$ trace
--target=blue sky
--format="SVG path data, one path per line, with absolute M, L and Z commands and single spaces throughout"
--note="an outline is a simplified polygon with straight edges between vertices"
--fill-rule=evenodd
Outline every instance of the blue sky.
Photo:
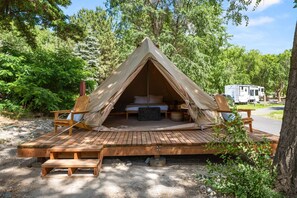
M 228 25 L 228 33 L 234 35 L 230 42 L 240 46 L 244 46 L 247 50 L 256 49 L 265 54 L 269 53 L 274 54 L 282 53 L 284 50 L 292 48 L 293 38 L 297 16 L 297 8 L 293 10 L 293 0 L 264 0 L 255 11 L 249 11 L 246 13 L 249 18 L 249 25 L 236 26 Z
M 295 28 L 297 17 L 297 8 L 293 10 L 293 0 L 263 0 L 260 4 L 256 11 L 252 11 L 251 12 L 252 8 L 246 13 L 249 18 L 249 25 L 247 26 L 243 25 L 239 26 L 228 25 L 228 33 L 233 35 L 230 41 L 230 43 L 245 47 L 248 50 L 255 49 L 259 50 L 262 54 L 275 54 L 282 53 L 284 50 L 292 48 L 293 36 Z M 72 0 L 72 5 L 65 9 L 64 10 L 66 14 L 70 15 L 74 14 L 78 11 L 83 8 L 90 9 L 95 9 L 96 6 L 104 7 L 104 0 Z

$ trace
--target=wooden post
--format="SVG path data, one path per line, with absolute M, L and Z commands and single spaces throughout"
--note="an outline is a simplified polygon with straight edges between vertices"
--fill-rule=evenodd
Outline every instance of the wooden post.
M 86 85 L 85 81 L 81 81 L 80 84 L 80 96 L 82 96 L 86 94 Z

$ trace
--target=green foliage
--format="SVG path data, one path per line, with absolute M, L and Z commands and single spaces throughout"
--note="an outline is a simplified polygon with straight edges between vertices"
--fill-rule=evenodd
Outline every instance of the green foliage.
M 215 1 L 201 0 L 179 1 L 161 0 L 157 1 L 137 0 L 106 0 L 107 11 L 99 7 L 94 10 L 83 9 L 73 16 L 67 18 L 59 6 L 65 7 L 72 1 L 9 1 L 5 0 L 0 2 L 0 60 L 0 97 L 26 109 L 37 111 L 46 111 L 58 108 L 69 107 L 77 92 L 79 80 L 87 80 L 89 91 L 93 89 L 95 83 L 98 85 L 110 75 L 117 65 L 126 59 L 144 37 L 149 36 L 172 61 L 188 76 L 205 90 L 212 93 L 223 92 L 225 84 L 257 84 L 265 87 L 267 92 L 281 94 L 286 90 L 290 51 L 286 51 L 279 55 L 263 55 L 254 50 L 248 52 L 241 48 L 228 46 L 228 36 L 225 25 L 230 20 L 239 25 L 246 18 L 242 12 L 246 10 L 251 1 L 239 0 Z M 36 47 L 33 50 L 28 43 Z M 78 58 L 74 57 L 72 51 Z
M 14 56 L 7 53 L 0 53 L 0 88 L 1 98 L 5 99 L 5 104 L 7 104 L 8 99 L 13 104 L 21 105 L 24 109 L 32 111 L 46 112 L 53 110 L 64 108 L 71 108 L 73 105 L 73 98 L 77 95 L 80 81 L 84 79 L 89 74 L 83 70 L 84 61 L 75 57 L 72 53 L 64 49 L 60 49 L 53 52 L 40 49 L 36 49 L 36 51 L 23 53 L 22 56 Z M 13 110 L 14 109 L 4 104 L 4 109 Z
M 34 30 L 36 25 L 42 26 L 47 28 L 51 28 L 56 32 L 58 36 L 64 39 L 71 38 L 75 40 L 79 40 L 83 35 L 80 27 L 74 24 L 68 23 L 66 15 L 62 11 L 61 7 L 65 7 L 71 4 L 71 0 L 58 0 L 28 1 L 5 0 L 1 0 L 0 5 L 0 23 L 1 27 L 11 31 L 12 26 L 16 27 L 20 33 L 32 47 L 37 47 L 35 38 L 36 34 Z
M 100 74 L 103 72 L 100 72 L 99 58 L 100 58 L 99 44 L 97 39 L 96 37 L 88 36 L 84 39 L 84 41 L 77 44 L 74 50 L 74 54 L 77 56 L 81 57 L 82 59 L 86 61 L 87 64 L 85 68 L 87 70 L 92 74 L 92 78 L 91 76 L 90 80 L 97 81 L 97 82 L 99 85 L 101 81 Z
M 225 45 L 227 36 L 222 17 L 223 11 L 220 1 L 199 1 L 195 0 L 189 1 L 167 1 L 169 0 L 153 1 L 140 0 L 134 1 L 116 1 L 107 1 L 108 11 L 115 20 L 115 32 L 119 41 L 119 47 L 121 48 L 120 57 L 123 59 L 147 36 L 151 38 L 169 58 L 188 76 L 195 82 L 207 90 L 210 87 L 208 79 L 210 69 L 220 53 L 221 47 Z
M 244 48 L 233 46 L 226 49 L 219 55 L 218 60 L 215 64 L 215 66 L 211 68 L 211 73 L 209 79 L 211 83 L 209 89 L 211 92 L 216 93 L 216 92 L 223 93 L 224 91 L 224 86 L 230 84 L 253 84 L 265 87 L 266 91 L 266 94 L 275 94 L 280 96 L 287 89 L 287 85 L 290 61 L 290 52 L 291 51 L 287 50 L 280 54 L 276 55 L 262 55 L 259 51 L 255 50 L 247 51 Z
M 117 41 L 115 35 L 112 30 L 112 18 L 108 16 L 106 12 L 99 7 L 97 7 L 95 11 L 91 10 L 82 9 L 75 15 L 71 17 L 72 23 L 76 24 L 83 28 L 85 32 L 86 37 L 83 41 L 76 44 L 74 49 L 74 53 L 78 56 L 82 58 L 86 61 L 86 70 L 91 72 L 92 76 L 90 80 L 96 81 L 98 85 L 107 78 L 110 74 L 116 67 L 119 63 L 119 57 L 118 50 L 122 50 L 116 43 Z
M 12 103 L 11 101 L 6 99 L 7 100 L 3 100 L 5 101 L 0 100 L 0 113 L 5 116 L 13 118 L 19 118 L 24 116 L 27 115 L 27 111 L 19 105 L 17 104 Z
M 225 194 L 233 194 L 237 197 L 268 197 L 282 197 L 272 189 L 275 178 L 275 170 L 272 165 L 272 161 L 270 157 L 271 149 L 269 142 L 265 139 L 261 142 L 255 142 L 248 136 L 247 132 L 242 123 L 241 118 L 234 110 L 233 112 L 235 116 L 234 120 L 227 122 L 225 129 L 219 128 L 215 128 L 217 140 L 211 144 L 210 148 L 219 150 L 222 153 L 220 157 L 225 161 L 222 164 L 208 163 L 209 178 L 206 180 L 207 184 L 212 186 L 212 187 Z

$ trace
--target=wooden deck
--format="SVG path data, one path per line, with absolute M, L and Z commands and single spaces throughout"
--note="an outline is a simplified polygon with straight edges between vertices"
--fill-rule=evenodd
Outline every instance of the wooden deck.
M 77 129 L 73 131 L 73 135 L 69 136 L 67 132 L 55 137 L 53 132 L 43 135 L 32 141 L 24 143 L 18 146 L 18 156 L 23 157 L 49 157 L 49 148 L 56 146 L 90 146 L 103 145 L 103 156 L 133 156 L 142 155 L 146 156 L 173 155 L 202 154 L 213 154 L 218 151 L 206 149 L 206 145 L 215 140 L 213 134 L 213 130 L 210 128 L 203 130 L 169 131 L 144 131 L 146 132 L 132 131 L 127 132 L 119 131 L 98 132 L 96 131 L 85 131 L 81 129 Z M 263 141 L 263 136 L 265 136 L 271 143 L 273 149 L 275 150 L 278 142 L 278 136 L 273 135 L 254 129 L 254 133 L 249 133 L 250 137 L 255 141 Z M 88 157 L 88 152 L 84 154 Z

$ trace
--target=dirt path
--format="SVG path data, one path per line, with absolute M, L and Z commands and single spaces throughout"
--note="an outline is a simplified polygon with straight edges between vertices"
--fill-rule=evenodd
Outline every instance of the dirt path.
M 16 146 L 20 143 L 36 137 L 48 131 L 52 130 L 51 120 L 45 119 L 40 119 L 17 121 L 0 117 L 0 197 L 85 197 L 115 197 L 117 198 L 126 197 L 218 197 L 216 193 L 197 180 L 197 175 L 206 175 L 206 159 L 217 160 L 214 156 L 167 156 L 167 165 L 163 167 L 150 167 L 145 163 L 146 157 L 104 158 L 103 165 L 99 177 L 95 178 L 89 170 L 81 170 L 74 174 L 73 177 L 68 177 L 65 170 L 57 170 L 50 174 L 44 178 L 40 177 L 40 163 L 33 158 L 20 158 L 16 157 Z

